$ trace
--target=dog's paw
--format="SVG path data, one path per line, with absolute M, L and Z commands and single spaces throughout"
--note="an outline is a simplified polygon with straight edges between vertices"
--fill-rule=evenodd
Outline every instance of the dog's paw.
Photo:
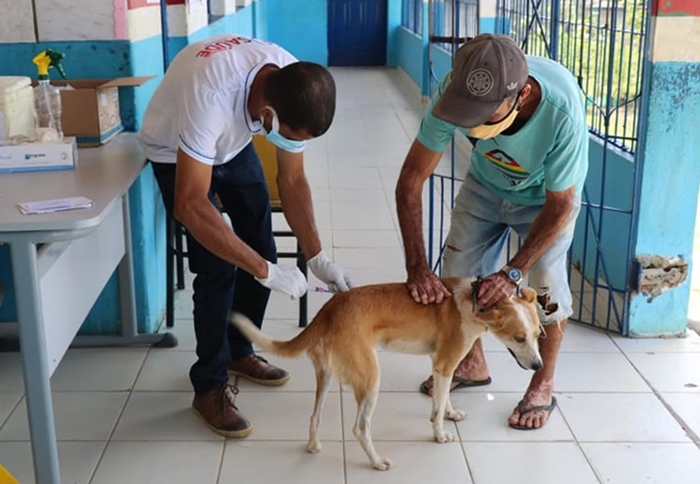
M 435 434 L 435 438 L 436 442 L 441 443 L 446 443 L 455 441 L 455 436 L 449 432 L 445 431 L 443 431 L 443 432 Z
M 318 441 L 314 442 L 309 442 L 306 447 L 306 451 L 310 453 L 317 453 L 321 451 L 322 447 L 321 443 Z
M 455 409 L 451 412 L 446 412 L 446 418 L 450 420 L 457 421 L 465 420 L 466 414 L 462 411 L 458 409 Z
M 381 457 L 375 462 L 373 462 L 373 466 L 375 469 L 383 471 L 391 468 L 393 464 L 391 460 L 385 457 Z

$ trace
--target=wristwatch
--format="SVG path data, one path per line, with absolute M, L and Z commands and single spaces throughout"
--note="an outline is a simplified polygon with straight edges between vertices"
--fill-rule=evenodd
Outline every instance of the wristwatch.
M 506 265 L 500 270 L 505 274 L 509 280 L 516 285 L 519 285 L 523 278 L 523 275 L 520 269 Z

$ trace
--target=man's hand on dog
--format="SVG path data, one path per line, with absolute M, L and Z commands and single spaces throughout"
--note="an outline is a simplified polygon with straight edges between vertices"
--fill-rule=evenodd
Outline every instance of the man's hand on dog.
M 426 266 L 415 270 L 409 271 L 407 284 L 410 294 L 417 303 L 427 304 L 432 303 L 441 303 L 443 299 L 451 297 L 450 293 L 439 278 Z
M 494 307 L 497 303 L 503 299 L 508 298 L 514 294 L 516 289 L 516 285 L 508 279 L 504 273 L 499 271 L 490 275 L 482 280 L 478 292 L 478 303 L 481 308 L 488 309 Z

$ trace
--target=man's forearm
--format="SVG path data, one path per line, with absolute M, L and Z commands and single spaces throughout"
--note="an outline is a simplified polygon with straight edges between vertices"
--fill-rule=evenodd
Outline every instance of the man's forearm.
M 278 186 L 284 214 L 286 220 L 297 238 L 307 260 L 313 257 L 321 251 L 322 247 L 315 222 L 311 193 L 307 180 L 304 176 L 299 176 L 291 180 L 286 180 L 278 179 Z
M 562 230 L 566 224 L 573 208 L 573 203 L 559 204 L 545 204 L 532 225 L 530 231 L 521 248 L 509 262 L 508 264 L 521 270 L 523 274 L 528 272 L 535 263 L 559 236 Z
M 267 265 L 266 260 L 239 238 L 208 199 L 201 202 L 191 202 L 176 211 L 175 216 L 201 245 L 218 257 L 242 269 L 259 278 L 267 278 Z
M 408 180 L 400 179 L 396 191 L 397 212 L 405 251 L 406 263 L 406 268 L 409 273 L 414 269 L 423 267 L 427 265 L 426 254 L 422 231 L 422 185 L 416 180 Z

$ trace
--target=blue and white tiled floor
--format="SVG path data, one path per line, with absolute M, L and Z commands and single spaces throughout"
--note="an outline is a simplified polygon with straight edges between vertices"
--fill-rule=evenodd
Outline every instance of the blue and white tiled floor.
M 493 382 L 490 386 L 458 392 L 452 401 L 469 414 L 464 422 L 446 424 L 459 435 L 459 442 L 439 445 L 431 441 L 430 401 L 416 390 L 429 371 L 429 358 L 381 352 L 382 390 L 372 427 L 379 452 L 393 459 L 395 467 L 385 474 L 372 470 L 350 430 L 356 412 L 353 397 L 336 385 L 329 397 L 322 428 L 323 452 L 314 456 L 304 452 L 315 382 L 308 360 L 271 360 L 291 370 L 293 377 L 285 387 L 270 390 L 241 381 L 237 405 L 254 422 L 255 432 L 245 441 L 224 440 L 206 428 L 189 409 L 192 396 L 187 371 L 195 357 L 190 292 L 179 294 L 175 332 L 181 341 L 177 349 L 148 349 L 142 348 L 70 350 L 52 380 L 63 482 L 86 484 L 181 484 L 248 483 L 323 484 L 422 483 L 434 480 L 443 484 L 596 484 L 687 484 L 700 482 L 700 338 L 694 334 L 679 340 L 627 340 L 571 324 L 564 341 L 557 372 L 557 396 L 560 406 L 543 430 L 527 432 L 508 429 L 505 420 L 527 386 L 529 374 L 518 368 L 500 345 L 490 338 L 486 346 Z M 329 134 L 309 146 L 307 172 L 313 189 L 317 222 L 326 248 L 362 283 L 404 280 L 403 260 L 392 194 L 400 165 L 418 125 L 420 108 L 399 72 L 380 69 L 334 70 L 340 95 L 337 120 Z M 0 352 L 0 461 L 23 483 L 34 483 L 19 355 Z M 273 336 L 288 337 L 296 333 L 297 303 L 274 294 L 264 329 Z M 309 311 L 313 314 L 329 296 L 312 292 Z

